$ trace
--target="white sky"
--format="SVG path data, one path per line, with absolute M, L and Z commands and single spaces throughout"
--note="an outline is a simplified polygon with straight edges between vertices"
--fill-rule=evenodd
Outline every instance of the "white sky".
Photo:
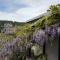
M 28 20 L 41 14 L 45 12 L 46 12 L 46 11 L 49 7 L 51 4 L 56 4 L 60 3 L 60 0 L 0 0 L 0 20 L 8 20 L 13 21 L 24 22 Z

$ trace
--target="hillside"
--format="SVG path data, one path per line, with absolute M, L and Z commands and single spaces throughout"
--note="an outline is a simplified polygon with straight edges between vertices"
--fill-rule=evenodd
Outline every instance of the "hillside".
M 26 54 L 29 46 L 32 46 L 35 44 L 33 43 L 35 39 L 35 43 L 39 44 L 37 45 L 41 44 L 40 41 L 37 41 L 41 39 L 43 42 L 42 42 L 42 46 L 39 47 L 43 47 L 40 50 L 42 49 L 43 50 L 44 47 L 43 46 L 44 46 L 44 42 L 43 44 L 44 41 L 42 40 L 45 40 L 40 37 L 42 34 L 44 38 L 46 35 L 44 35 L 45 31 L 46 30 L 52 27 L 54 28 L 52 29 L 53 33 L 54 33 L 53 35 L 52 33 L 49 35 L 50 34 L 48 33 L 52 31 L 48 30 L 50 31 L 48 32 L 47 30 L 47 36 L 48 34 L 49 36 L 49 40 L 48 39 L 49 42 L 52 41 L 54 46 L 54 42 L 55 36 L 57 38 L 54 34 L 55 34 L 56 34 L 55 28 L 56 29 L 55 27 L 59 28 L 56 30 L 58 31 L 57 34 L 59 32 L 59 37 L 60 35 L 60 5 L 58 4 L 59 5 L 54 5 L 50 7 L 48 11 L 44 14 L 43 14 L 40 16 L 38 16 L 24 23 L 23 22 L 19 22 L 5 21 L 0 21 L 0 56 L 1 60 L 22 60 L 26 60 Z M 40 55 L 44 57 L 37 59 L 40 60 L 40 59 L 43 60 L 45 59 L 46 60 L 46 56 L 47 55 L 43 54 L 45 52 L 41 52 L 42 54 L 43 55 Z M 35 56 L 33 57 L 37 57 L 39 56 Z M 53 38 L 53 42 L 52 40 Z M 27 51 L 26 49 L 27 47 Z M 32 45 L 31 44 L 32 42 Z M 4 56 L 4 59 L 3 58 Z

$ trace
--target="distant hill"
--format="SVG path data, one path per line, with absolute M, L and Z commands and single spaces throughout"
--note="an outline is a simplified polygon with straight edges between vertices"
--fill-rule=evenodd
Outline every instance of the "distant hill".
M 50 14 L 50 12 L 45 12 L 47 13 L 44 13 L 33 18 L 25 22 L 30 23 L 31 23 L 35 22 L 45 16 L 49 16 Z
M 19 25 L 24 24 L 26 23 L 24 22 L 17 22 L 13 21 L 15 22 L 11 21 L 3 20 L 4 21 L 0 20 L 0 25 L 2 25 L 6 23 L 10 23 Z

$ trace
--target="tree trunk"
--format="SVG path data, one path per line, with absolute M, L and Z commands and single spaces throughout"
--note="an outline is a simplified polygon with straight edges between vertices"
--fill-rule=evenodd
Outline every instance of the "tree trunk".
M 46 54 L 46 42 L 44 42 L 43 47 L 43 54 Z

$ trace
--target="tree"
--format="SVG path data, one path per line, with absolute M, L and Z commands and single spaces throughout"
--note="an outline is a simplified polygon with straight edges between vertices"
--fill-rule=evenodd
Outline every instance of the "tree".
M 50 19 L 54 21 L 55 22 L 59 22 L 60 18 L 60 4 L 56 4 L 58 5 L 51 5 L 49 9 L 46 11 L 51 12 Z

